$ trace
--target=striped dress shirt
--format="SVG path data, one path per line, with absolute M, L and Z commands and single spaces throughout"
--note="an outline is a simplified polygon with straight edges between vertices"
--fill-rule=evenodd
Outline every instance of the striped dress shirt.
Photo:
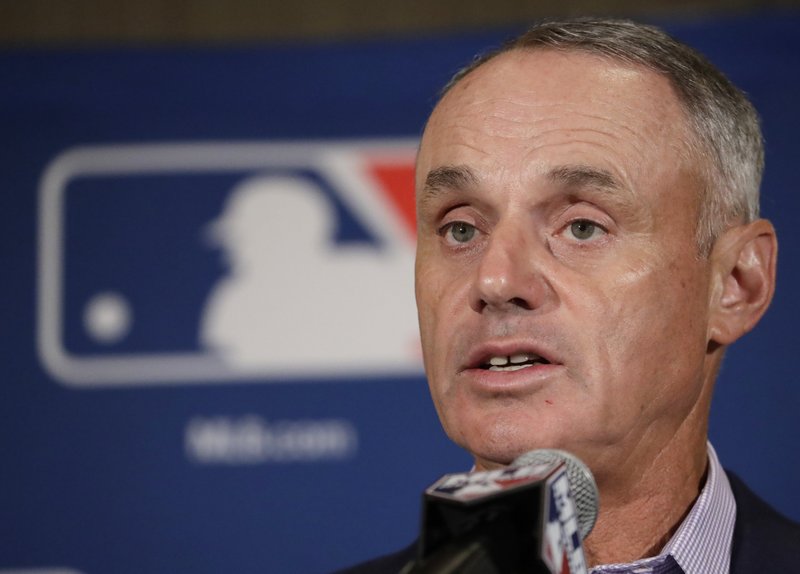
M 731 548 L 736 512 L 736 503 L 726 474 L 722 468 L 713 447 L 708 442 L 708 473 L 705 485 L 691 510 L 678 529 L 659 555 L 626 564 L 601 565 L 592 569 L 591 574 L 729 574 Z

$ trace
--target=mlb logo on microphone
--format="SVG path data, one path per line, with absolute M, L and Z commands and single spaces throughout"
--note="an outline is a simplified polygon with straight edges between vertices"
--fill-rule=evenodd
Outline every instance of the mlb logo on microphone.
M 44 170 L 40 184 L 37 347 L 42 365 L 58 382 L 77 387 L 146 385 L 243 380 L 266 382 L 422 373 L 413 289 L 414 228 L 413 169 L 416 140 L 375 141 L 145 144 L 83 147 L 67 150 L 55 157 Z
M 548 478 L 544 500 L 545 504 L 543 537 L 541 554 L 548 569 L 555 574 L 586 574 L 587 568 L 582 548 L 582 542 L 579 532 L 577 509 L 571 491 L 566 469 L 562 467 L 556 474 Z

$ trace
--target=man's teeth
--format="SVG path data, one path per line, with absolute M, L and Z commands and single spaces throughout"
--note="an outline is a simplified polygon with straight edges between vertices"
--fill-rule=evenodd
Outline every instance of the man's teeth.
M 518 370 L 532 366 L 537 363 L 547 363 L 539 356 L 532 353 L 521 353 L 508 356 L 496 356 L 489 359 L 487 369 L 494 371 L 513 371 Z

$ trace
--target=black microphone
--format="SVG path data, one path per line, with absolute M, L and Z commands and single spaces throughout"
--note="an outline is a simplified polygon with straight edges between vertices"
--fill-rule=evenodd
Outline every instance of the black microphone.
M 592 529 L 597 518 L 598 492 L 592 473 L 581 461 L 569 453 L 558 450 L 535 450 L 519 456 L 509 467 L 500 470 L 445 475 L 425 491 L 423 496 L 422 531 L 417 550 L 417 558 L 402 569 L 401 574 L 586 574 L 587 570 L 582 548 L 582 541 Z

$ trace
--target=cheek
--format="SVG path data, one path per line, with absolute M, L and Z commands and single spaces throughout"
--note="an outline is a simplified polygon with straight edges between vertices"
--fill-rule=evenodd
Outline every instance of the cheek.
M 425 257 L 418 256 L 415 272 L 415 289 L 420 327 L 426 331 L 428 336 L 455 333 L 458 328 L 457 324 L 460 318 L 470 311 L 468 296 L 472 278 L 470 265 L 454 264 L 435 254 L 431 255 L 426 252 Z M 443 348 L 447 341 L 438 341 Z
M 682 279 L 668 268 L 657 268 L 628 277 L 620 276 L 625 281 L 615 281 L 610 288 L 583 298 L 584 307 L 575 312 L 576 316 L 591 316 L 596 333 L 585 332 L 584 344 L 590 348 L 587 355 L 589 363 L 585 365 L 588 383 L 607 412 L 636 416 L 644 411 L 668 404 L 691 403 L 699 391 L 705 347 L 705 319 L 707 310 L 703 303 L 702 281 Z M 683 286 L 690 284 L 698 287 L 690 291 Z
M 434 392 L 434 379 L 441 377 L 441 371 L 447 360 L 449 344 L 458 330 L 455 312 L 460 303 L 460 299 L 453 291 L 453 281 L 441 267 L 417 264 L 416 273 L 416 296 L 419 322 L 425 368 Z
M 432 400 L 444 429 L 454 442 L 463 445 L 465 440 L 462 433 L 463 421 L 470 418 L 475 406 L 460 390 L 456 380 L 456 374 L 463 357 L 461 351 L 465 334 L 471 332 L 470 326 L 473 313 L 469 305 L 469 270 L 464 266 L 457 268 L 426 259 L 418 262 L 416 270 L 416 292 L 424 365 Z

